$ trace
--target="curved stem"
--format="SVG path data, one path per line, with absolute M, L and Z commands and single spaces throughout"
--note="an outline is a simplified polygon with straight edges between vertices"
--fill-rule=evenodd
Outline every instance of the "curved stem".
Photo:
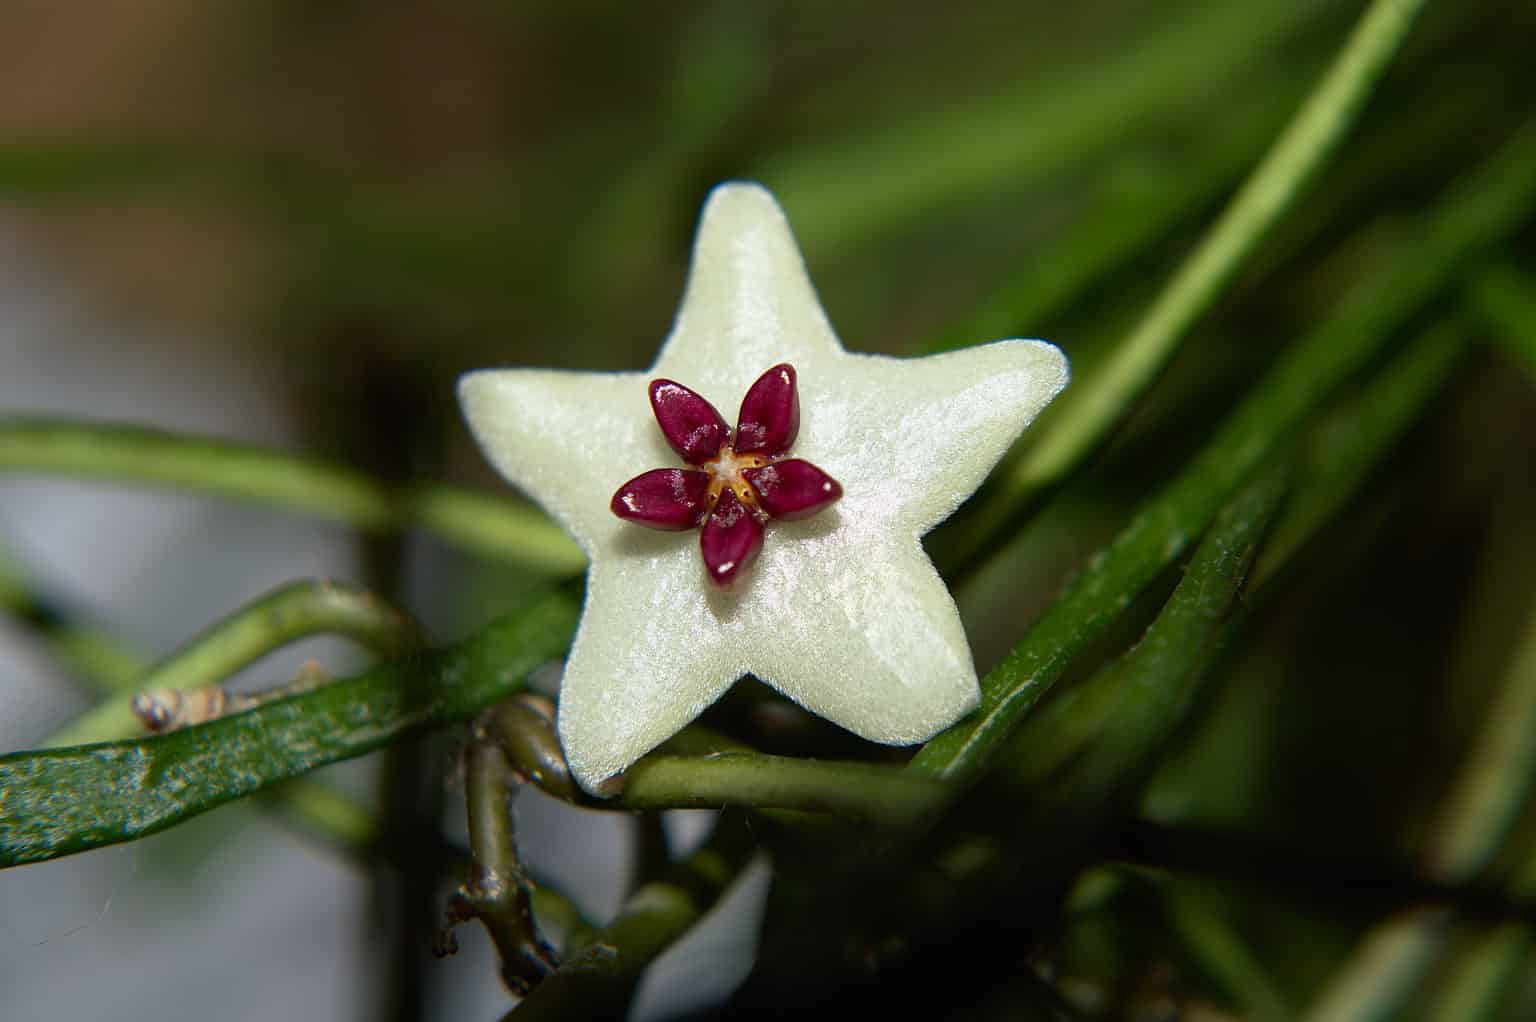
M 520 997 L 543 981 L 555 967 L 553 951 L 539 938 L 534 921 L 530 893 L 516 848 L 511 802 L 513 790 L 505 757 L 497 746 L 487 741 L 472 741 L 465 751 L 465 787 L 473 873 L 450 900 L 450 925 L 476 917 L 483 923 L 497 949 L 503 982 Z
M 789 809 L 830 814 L 848 820 L 886 827 L 908 825 L 939 809 L 948 797 L 948 785 L 886 767 L 856 762 L 825 762 L 747 752 L 726 752 L 704 757 L 654 755 L 641 760 L 626 772 L 619 804 L 628 809 L 645 810 L 733 806 L 766 809 Z
M 139 428 L 41 420 L 0 420 L 0 470 L 85 476 L 186 489 L 275 506 L 374 530 L 420 527 L 470 551 L 554 574 L 579 572 L 586 560 L 577 547 L 556 525 L 527 505 L 452 487 L 429 485 L 398 488 L 339 464 L 254 446 L 181 436 Z
M 1097 447 L 1160 373 L 1186 335 L 1232 281 L 1242 265 L 1342 141 L 1423 6 L 1425 0 L 1374 0 L 1333 64 L 1274 146 L 1152 305 L 1095 376 L 1077 382 L 1054 412 L 1050 426 L 1010 471 L 976 523 L 976 531 L 990 536 L 1022 505 L 1067 475 Z
M 200 634 L 135 682 L 137 691 L 162 689 L 189 690 L 214 685 L 265 655 L 296 640 L 319 634 L 337 634 L 351 639 L 385 659 L 402 656 L 421 646 L 421 635 L 412 621 L 364 589 L 321 580 L 290 583 L 243 607 Z M 125 695 L 108 699 L 49 736 L 40 747 L 49 748 L 134 737 L 143 731 Z

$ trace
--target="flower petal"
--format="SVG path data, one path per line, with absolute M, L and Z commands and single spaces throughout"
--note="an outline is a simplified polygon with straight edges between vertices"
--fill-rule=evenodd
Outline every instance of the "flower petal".
M 702 471 L 665 468 L 648 471 L 626 482 L 614 495 L 611 502 L 611 509 L 618 517 L 655 529 L 667 531 L 681 531 L 697 526 L 702 520 L 706 511 L 705 499 L 710 480 L 708 473 Z
M 755 382 L 744 397 L 739 413 L 734 448 L 738 454 L 752 453 L 773 456 L 785 453 L 793 445 L 799 430 L 800 413 L 795 369 L 787 363 L 781 363 L 764 372 Z
M 741 474 L 758 494 L 760 506 L 773 518 L 792 520 L 810 517 L 838 500 L 843 492 L 840 484 L 815 465 L 802 459 L 787 459 L 757 468 L 744 469 Z
M 702 554 L 711 581 L 722 586 L 728 585 L 755 560 L 762 544 L 764 531 L 761 523 L 739 500 L 733 490 L 727 488 L 722 491 L 719 501 L 702 528 L 700 540 Z
M 668 379 L 657 379 L 650 382 L 649 393 L 653 411 L 666 440 L 686 462 L 700 464 L 716 456 L 729 434 L 729 428 L 714 406 L 689 388 Z

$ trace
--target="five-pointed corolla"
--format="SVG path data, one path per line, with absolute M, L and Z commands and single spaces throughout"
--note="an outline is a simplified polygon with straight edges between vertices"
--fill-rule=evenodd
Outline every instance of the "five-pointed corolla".
M 957 608 L 920 539 L 969 497 L 1018 436 L 1068 380 L 1063 353 L 1043 341 L 1007 340 L 923 358 L 903 359 L 845 350 L 823 312 L 782 210 L 759 186 L 732 182 L 713 191 L 701 219 L 683 302 L 661 351 L 647 371 L 601 373 L 508 367 L 471 373 L 459 385 L 466 416 L 490 462 L 565 527 L 590 559 L 585 604 L 560 685 L 558 735 L 575 779 L 592 792 L 691 721 L 747 673 L 811 711 L 871 741 L 903 746 L 926 740 L 973 709 L 980 698 L 975 668 Z M 704 396 L 743 403 L 734 431 Z M 702 527 L 698 548 L 669 531 Z
M 700 546 L 709 579 L 718 585 L 727 586 L 750 567 L 762 546 L 765 522 L 770 519 L 798 520 L 810 517 L 840 499 L 843 489 L 833 478 L 809 461 L 784 457 L 793 445 L 799 430 L 799 401 L 794 367 L 784 362 L 765 371 L 746 392 L 733 434 L 712 404 L 682 384 L 664 378 L 651 381 L 649 388 L 651 408 L 667 442 L 692 469 L 657 468 L 630 479 L 614 495 L 609 506 L 618 517 L 661 531 L 682 531 L 701 525 Z

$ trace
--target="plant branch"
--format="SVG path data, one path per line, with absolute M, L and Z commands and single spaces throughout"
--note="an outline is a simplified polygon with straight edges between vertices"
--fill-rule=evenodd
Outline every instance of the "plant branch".
M 141 485 L 169 486 L 268 505 L 342 522 L 368 531 L 422 527 L 467 550 L 559 576 L 579 572 L 586 560 L 571 540 L 552 522 L 525 504 L 443 485 L 392 486 L 344 465 L 269 449 L 136 428 L 44 420 L 0 420 L 0 470 L 105 478 Z
M 502 979 L 512 992 L 523 997 L 555 969 L 554 951 L 540 939 L 534 921 L 530 891 L 516 847 L 511 802 L 514 792 L 511 773 L 501 750 L 492 742 L 472 740 L 465 750 L 465 785 L 472 864 L 470 878 L 450 897 L 446 932 L 442 935 L 441 954 L 458 950 L 450 928 L 473 918 L 482 921 L 497 950 Z

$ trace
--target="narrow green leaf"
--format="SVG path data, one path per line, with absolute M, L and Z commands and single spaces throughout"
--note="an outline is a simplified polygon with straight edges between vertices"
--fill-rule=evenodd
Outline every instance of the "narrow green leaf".
M 586 559 L 569 537 L 537 510 L 516 501 L 438 484 L 399 489 L 341 464 L 270 449 L 137 428 L 43 420 L 0 420 L 0 470 L 106 478 L 138 485 L 168 486 L 260 503 L 314 515 L 367 529 L 425 528 L 466 549 L 545 572 L 567 574 L 580 571 Z
M 913 770 L 954 779 L 974 778 L 982 771 L 1015 725 L 1056 680 L 1073 657 L 1106 628 L 1156 574 L 1182 554 L 1213 518 L 1220 507 L 1275 449 L 1288 440 L 1342 383 L 1365 367 L 1434 295 L 1453 282 L 1468 260 L 1516 233 L 1536 202 L 1536 122 L 1521 126 L 1512 139 L 1424 220 L 1420 241 L 1294 348 L 1267 375 L 1255 392 L 1229 417 L 1182 475 L 1149 502 L 1108 548 L 1085 568 L 984 682 L 981 710 L 931 741 L 912 762 Z
M 266 786 L 323 765 L 370 752 L 411 731 L 467 719 L 483 707 L 522 688 L 532 670 L 564 652 L 576 623 L 577 605 L 569 595 L 555 594 L 540 598 L 456 646 L 403 659 L 302 695 L 266 704 L 251 711 L 154 738 L 0 756 L 0 867 L 40 861 L 149 835 Z
M 1009 778 L 1040 792 L 1039 799 L 1071 808 L 1107 809 L 1143 777 L 1153 757 L 1181 721 L 1197 685 L 1216 652 L 1249 567 L 1284 493 L 1286 472 L 1271 469 L 1224 508 L 1191 559 L 1177 588 L 1139 642 L 1123 656 L 1027 718 L 1009 748 L 1017 751 L 1008 764 Z
M 974 534 L 979 542 L 1001 529 L 1014 508 L 1064 478 L 1097 447 L 1159 375 L 1192 328 L 1229 286 L 1251 255 L 1343 141 L 1422 8 L 1425 0 L 1375 0 L 1310 96 L 1246 182 L 1109 359 L 1091 378 L 1080 381 L 1064 396 L 1048 428 L 1008 472 L 998 493 L 977 515 Z

